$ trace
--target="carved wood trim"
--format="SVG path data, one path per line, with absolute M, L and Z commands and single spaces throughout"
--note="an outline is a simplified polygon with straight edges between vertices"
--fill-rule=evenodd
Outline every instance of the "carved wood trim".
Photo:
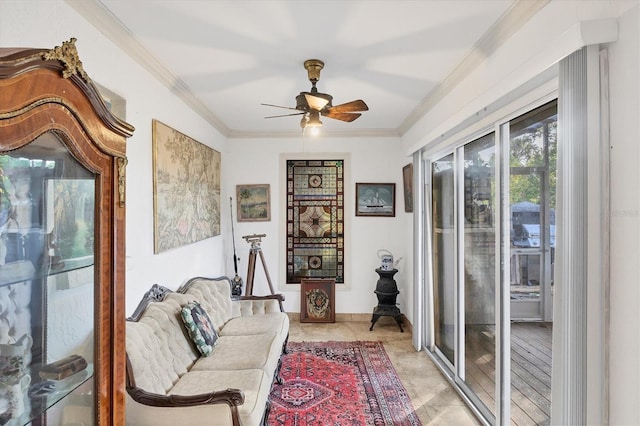
M 187 407 L 208 404 L 217 404 L 224 403 L 230 406 L 235 406 L 242 405 L 245 399 L 244 392 L 239 389 L 228 388 L 224 390 L 207 393 L 192 395 L 164 395 L 152 393 L 139 388 L 127 388 L 129 394 L 135 401 L 148 406 L 165 407 Z
M 159 302 L 163 301 L 167 293 L 172 293 L 173 291 L 166 287 L 162 286 L 158 284 L 153 284 L 151 288 L 144 294 L 141 300 L 131 316 L 127 318 L 127 321 L 131 321 L 136 322 L 139 320 L 149 304 L 153 302 Z
M 79 75 L 86 83 L 90 83 L 91 80 L 84 69 L 75 46 L 76 38 L 74 36 L 68 41 L 63 42 L 61 46 L 57 46 L 47 52 L 41 53 L 44 60 L 59 60 L 64 65 L 63 78 L 68 78 L 74 75 Z
M 124 207 L 126 199 L 126 167 L 128 163 L 128 159 L 125 157 L 117 157 L 118 181 L 118 186 L 119 206 Z
M 185 293 L 193 283 L 199 280 L 220 281 L 227 281 L 231 290 L 232 285 L 231 279 L 226 276 L 213 277 L 215 278 L 198 276 L 199 277 L 194 277 L 190 279 L 180 286 L 176 292 Z
M 99 91 L 85 72 L 79 59 L 73 43 L 69 44 L 73 39 L 54 49 L 28 49 L 0 48 L 0 80 L 16 78 L 38 70 L 45 70 L 52 71 L 59 77 L 65 78 L 55 84 L 40 85 L 38 93 L 44 95 L 46 92 L 40 88 L 44 87 L 48 90 L 49 98 L 55 91 L 61 100 L 71 98 L 64 89 L 65 84 L 74 86 L 82 92 L 82 96 L 91 103 L 93 111 L 98 115 L 104 126 L 119 136 L 127 138 L 133 135 L 135 129 L 132 125 L 113 115 L 106 105 Z M 98 138 L 93 142 L 99 145 L 105 142 Z M 78 110 L 71 105 L 66 104 L 73 112 Z M 31 92 L 31 90 L 22 90 L 22 92 Z

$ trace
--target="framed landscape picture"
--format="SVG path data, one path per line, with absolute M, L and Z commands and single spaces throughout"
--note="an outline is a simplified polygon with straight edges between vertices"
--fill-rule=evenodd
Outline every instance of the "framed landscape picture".
M 395 183 L 356 183 L 356 216 L 370 216 L 391 217 L 395 217 Z
M 264 221 L 270 221 L 270 184 L 254 184 L 250 185 L 236 185 L 237 212 L 237 217 L 239 222 Z

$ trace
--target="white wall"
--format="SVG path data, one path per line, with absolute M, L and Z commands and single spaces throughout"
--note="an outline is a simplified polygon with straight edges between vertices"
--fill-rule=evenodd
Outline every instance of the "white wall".
M 640 31 L 639 27 L 640 7 L 636 7 L 619 18 L 620 29 L 618 42 L 609 45 L 610 73 L 610 111 L 611 119 L 610 142 L 610 167 L 611 171 L 610 192 L 610 295 L 611 299 L 610 312 L 611 329 L 610 334 L 610 419 L 612 425 L 623 425 L 640 424 L 640 315 L 640 292 L 639 288 L 640 264 L 640 174 L 638 165 L 640 161 L 640 107 L 639 103 L 640 93 Z
M 222 153 L 223 175 L 226 171 L 225 140 L 217 131 L 186 106 L 168 90 L 88 23 L 63 1 L 0 0 L 0 47 L 31 47 L 52 48 L 73 37 L 77 38 L 76 46 L 85 69 L 91 78 L 126 99 L 127 116 L 125 120 L 135 126 L 136 131 L 128 143 L 126 238 L 127 261 L 126 282 L 127 314 L 132 313 L 144 292 L 155 282 L 175 289 L 187 278 L 198 275 L 215 276 L 223 273 L 226 254 L 222 235 L 156 255 L 153 250 L 152 122 L 155 118 Z M 223 219 L 221 232 L 225 232 L 228 221 Z M 222 200 L 226 196 L 222 187 Z
M 370 313 L 377 302 L 374 291 L 378 276 L 374 270 L 381 265 L 376 251 L 384 248 L 392 252 L 395 259 L 404 258 L 398 265 L 399 272 L 395 276 L 400 293 L 398 300 L 402 312 L 410 319 L 412 311 L 411 300 L 412 264 L 406 261 L 411 258 L 411 247 L 405 244 L 407 228 L 412 222 L 412 214 L 404 212 L 402 169 L 411 160 L 401 154 L 399 138 L 313 138 L 308 137 L 287 139 L 235 139 L 228 142 L 225 180 L 226 192 L 234 197 L 234 220 L 237 220 L 235 208 L 235 186 L 239 184 L 271 184 L 271 222 L 240 222 L 235 225 L 236 248 L 240 258 L 239 273 L 246 280 L 249 246 L 241 237 L 255 233 L 268 235 L 262 241 L 262 249 L 273 285 L 286 296 L 285 307 L 288 312 L 299 312 L 299 285 L 286 285 L 284 263 L 284 211 L 286 200 L 285 185 L 281 160 L 283 154 L 294 155 L 299 158 L 322 156 L 326 158 L 348 155 L 345 172 L 345 231 L 346 245 L 345 254 L 347 266 L 345 286 L 336 285 L 336 313 Z M 396 183 L 396 214 L 395 218 L 379 217 L 355 217 L 355 182 L 383 182 Z M 254 294 L 268 294 L 268 287 L 262 266 L 259 259 L 255 271 Z M 227 271 L 233 271 L 232 256 L 227 261 Z
M 609 45 L 611 122 L 611 178 L 609 190 L 611 198 L 610 259 L 610 278 L 611 303 L 608 309 L 611 317 L 609 355 L 610 424 L 619 425 L 640 425 L 640 325 L 638 276 L 640 272 L 640 204 L 638 163 L 640 159 L 639 98 L 639 12 L 639 1 L 591 1 L 553 0 L 527 24 L 430 110 L 402 138 L 403 147 L 407 153 L 440 143 L 441 137 L 468 118 L 492 104 L 578 48 L 593 35 L 573 31 L 578 23 L 595 19 L 618 18 L 619 39 Z M 406 242 L 408 251 L 411 243 Z

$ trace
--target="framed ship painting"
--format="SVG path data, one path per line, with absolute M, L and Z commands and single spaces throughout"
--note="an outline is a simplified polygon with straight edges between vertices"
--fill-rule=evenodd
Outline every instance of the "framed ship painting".
M 356 216 L 367 216 L 390 217 L 395 217 L 395 183 L 356 183 Z

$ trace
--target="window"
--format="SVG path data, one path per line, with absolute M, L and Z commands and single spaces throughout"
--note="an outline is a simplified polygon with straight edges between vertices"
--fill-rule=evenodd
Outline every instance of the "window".
M 344 161 L 340 159 L 327 159 L 325 160 L 287 160 L 287 222 L 286 231 L 287 235 L 286 252 L 287 284 L 300 283 L 301 278 L 335 278 L 336 283 L 344 283 Z

